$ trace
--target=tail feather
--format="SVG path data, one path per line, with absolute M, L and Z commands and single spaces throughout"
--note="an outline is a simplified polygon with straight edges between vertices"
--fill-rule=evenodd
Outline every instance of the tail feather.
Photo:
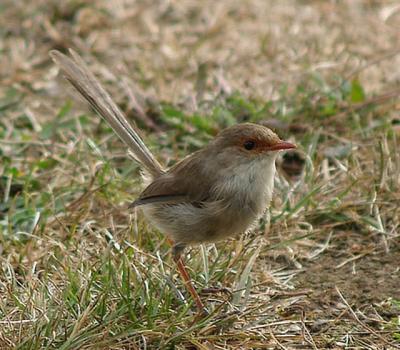
M 112 128 L 121 139 L 130 149 L 135 157 L 154 179 L 164 172 L 161 166 L 147 147 L 138 133 L 127 120 L 123 113 L 111 98 L 88 68 L 82 59 L 77 53 L 70 49 L 72 59 L 56 50 L 51 50 L 50 55 L 57 65 L 60 67 L 66 78 L 80 93 L 90 104 L 94 109 Z

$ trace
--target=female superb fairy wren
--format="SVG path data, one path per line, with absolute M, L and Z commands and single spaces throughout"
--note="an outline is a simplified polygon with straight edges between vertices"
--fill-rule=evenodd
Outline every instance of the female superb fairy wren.
M 294 144 L 281 140 L 276 134 L 266 127 L 250 123 L 238 124 L 223 130 L 204 148 L 188 156 L 169 169 L 164 169 L 147 147 L 138 133 L 87 67 L 79 55 L 70 49 L 72 59 L 57 51 L 51 51 L 50 55 L 63 72 L 66 78 L 82 95 L 100 116 L 104 118 L 117 134 L 126 144 L 142 167 L 149 183 L 137 199 L 132 203 L 130 207 L 140 207 L 150 222 L 166 235 L 173 247 L 172 252 L 179 271 L 200 312 L 204 312 L 205 308 L 191 281 L 181 258 L 181 254 L 187 245 L 218 241 L 247 230 L 263 213 L 268 206 L 272 197 L 275 171 L 275 161 L 279 151 L 295 148 Z

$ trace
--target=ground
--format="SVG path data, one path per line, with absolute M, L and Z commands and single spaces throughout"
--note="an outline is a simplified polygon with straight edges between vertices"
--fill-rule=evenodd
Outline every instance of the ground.
M 3 1 L 0 6 L 0 324 L 0 349 L 341 349 L 400 349 L 400 209 L 399 102 L 400 60 L 399 38 L 400 7 L 397 1 L 350 0 L 336 1 L 267 0 L 221 1 L 67 1 L 37 0 L 29 2 Z M 126 149 L 108 127 L 87 106 L 58 73 L 47 52 L 53 48 L 66 52 L 70 46 L 80 53 L 131 121 L 135 121 L 162 164 L 169 165 L 207 143 L 220 129 L 238 122 L 251 121 L 265 124 L 300 147 L 279 159 L 273 203 L 254 230 L 222 243 L 191 248 L 184 254 L 192 277 L 211 315 L 200 320 L 176 272 L 164 236 L 145 221 L 140 212 L 128 210 L 128 205 L 142 189 L 138 166 L 126 156 Z

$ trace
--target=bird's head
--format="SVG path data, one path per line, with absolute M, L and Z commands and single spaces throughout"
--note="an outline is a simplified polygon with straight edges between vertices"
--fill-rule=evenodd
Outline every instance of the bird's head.
M 269 159 L 274 161 L 279 151 L 297 148 L 294 144 L 280 139 L 273 131 L 266 127 L 261 125 L 250 123 L 242 123 L 225 129 L 220 132 L 212 143 L 213 150 L 230 159 L 235 159 L 241 163 L 257 160 Z

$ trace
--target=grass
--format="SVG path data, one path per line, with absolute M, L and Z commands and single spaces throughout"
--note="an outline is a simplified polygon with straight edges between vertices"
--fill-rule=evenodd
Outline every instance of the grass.
M 98 47 L 91 50 L 98 58 L 90 63 L 120 104 L 143 130 L 146 141 L 164 164 L 172 165 L 176 160 L 206 144 L 220 129 L 238 122 L 250 121 L 271 124 L 279 134 L 299 144 L 300 153 L 294 161 L 284 157 L 279 160 L 274 199 L 270 209 L 252 232 L 219 244 L 194 247 L 187 252 L 186 259 L 191 275 L 210 311 L 210 317 L 196 321 L 194 308 L 174 267 L 165 238 L 145 221 L 140 212 L 132 212 L 126 208 L 141 190 L 138 166 L 126 156 L 125 149 L 106 124 L 64 92 L 69 89 L 57 79 L 46 52 L 51 48 L 91 42 L 90 33 L 107 36 L 106 44 L 129 56 L 122 36 L 112 45 L 110 30 L 102 31 L 95 23 L 80 18 L 102 8 L 72 2 L 64 7 L 49 1 L 42 12 L 36 3 L 22 9 L 13 4 L 0 9 L 7 19 L 11 12 L 24 23 L 19 32 L 12 20 L 0 34 L 3 39 L 4 67 L 14 67 L 1 76 L 0 110 L 0 348 L 35 349 L 164 349 L 345 348 L 353 347 L 374 349 L 399 346 L 399 293 L 398 288 L 400 167 L 396 86 L 390 84 L 372 92 L 359 68 L 328 73 L 301 68 L 301 77 L 282 82 L 277 74 L 277 90 L 269 96 L 261 96 L 244 85 L 237 87 L 235 82 L 252 78 L 262 91 L 263 83 L 256 79 L 254 62 L 264 62 L 261 57 L 248 58 L 249 77 L 238 78 L 232 66 L 233 78 L 228 82 L 215 72 L 212 64 L 195 64 L 199 71 L 193 72 L 182 57 L 171 67 L 167 61 L 163 70 L 143 52 L 123 84 L 113 74 L 97 61 L 106 62 L 110 57 Z M 197 16 L 188 22 L 177 7 L 172 6 L 169 19 L 167 10 L 160 18 L 166 31 L 197 23 Z M 141 30 L 139 23 L 126 28 L 121 14 L 103 10 L 108 28 L 132 31 Z M 263 39 L 262 49 L 279 69 L 280 45 L 271 36 Z M 202 45 L 219 45 L 219 29 L 207 27 L 197 43 L 198 55 L 202 55 Z M 180 87 L 194 81 L 195 89 L 183 90 L 183 99 L 170 95 L 174 81 Z M 43 18 L 44 27 L 29 27 L 29 18 Z M 129 61 L 118 57 L 119 70 L 128 70 Z M 302 4 L 296 2 L 300 23 L 306 14 Z M 227 10 L 226 25 L 241 13 Z M 364 72 L 374 71 L 383 62 L 375 60 Z M 207 48 L 207 58 L 218 58 L 221 53 Z M 238 63 L 244 49 L 239 43 L 235 55 Z M 249 24 L 243 19 L 242 31 L 245 37 Z M 63 28 L 72 36 L 58 38 Z M 289 11 L 276 5 L 277 15 Z M 94 26 L 86 34 L 82 23 Z M 139 90 L 154 84 L 154 91 Z M 291 44 L 289 33 L 284 48 Z M 149 10 L 149 18 L 159 10 Z

